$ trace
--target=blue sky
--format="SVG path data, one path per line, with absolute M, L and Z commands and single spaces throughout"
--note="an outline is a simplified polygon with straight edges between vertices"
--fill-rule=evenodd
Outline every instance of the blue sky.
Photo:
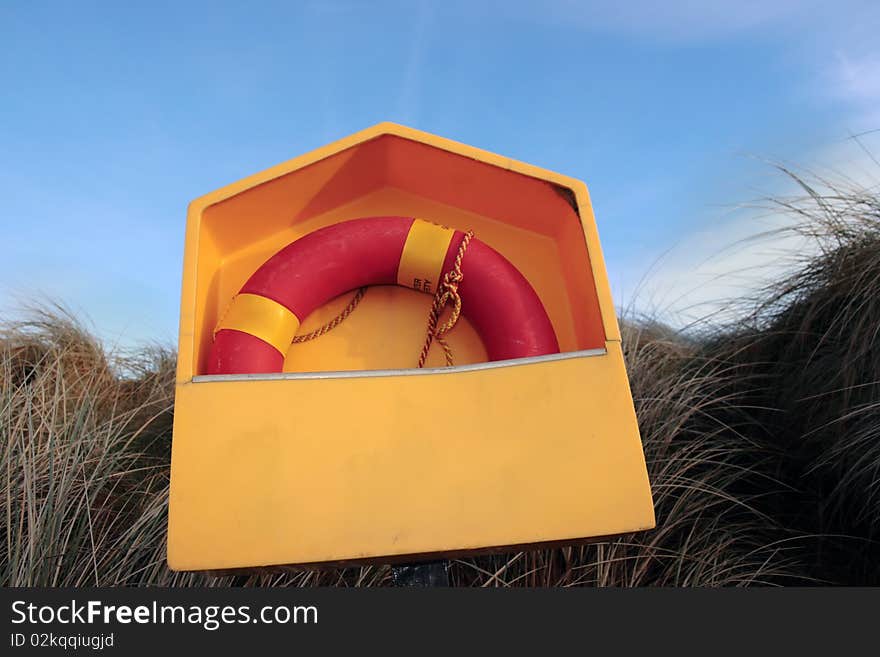
M 727 208 L 778 188 L 766 165 L 753 156 L 862 172 L 869 170 L 850 136 L 880 127 L 880 49 L 876 35 L 880 2 L 667 2 L 598 3 L 551 0 L 543 2 L 176 2 L 118 3 L 7 1 L 0 3 L 0 214 L 4 235 L 0 265 L 0 307 L 6 315 L 23 299 L 52 297 L 89 316 L 102 335 L 112 341 L 158 340 L 173 343 L 176 337 L 185 211 L 189 199 L 382 120 L 396 121 L 581 178 L 590 188 L 617 303 L 638 305 L 637 284 L 651 266 L 679 251 L 663 273 L 652 270 L 652 281 L 671 290 L 689 275 L 693 257 L 710 258 L 720 241 L 743 233 Z M 661 294 L 648 303 L 675 304 Z M 713 295 L 712 285 L 702 285 L 701 295 Z

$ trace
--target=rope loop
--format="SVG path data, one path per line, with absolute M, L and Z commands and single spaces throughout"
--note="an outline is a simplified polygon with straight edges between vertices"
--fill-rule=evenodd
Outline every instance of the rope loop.
M 315 339 L 327 333 L 335 328 L 345 320 L 354 310 L 359 305 L 365 294 L 367 287 L 360 287 L 357 291 L 346 307 L 330 321 L 319 328 L 306 334 L 293 337 L 293 343 L 295 344 L 307 342 Z
M 463 258 L 468 246 L 474 235 L 473 231 L 469 230 L 465 234 L 459 247 L 457 255 L 452 268 L 445 274 L 444 278 L 435 295 L 429 315 L 425 341 L 421 351 L 418 363 L 418 368 L 423 368 L 425 364 L 433 342 L 437 341 L 443 349 L 447 366 L 454 366 L 453 354 L 444 336 L 454 328 L 460 318 L 462 303 L 458 288 L 463 278 L 463 273 L 461 267 Z M 442 325 L 438 326 L 442 313 L 451 300 L 452 308 L 450 316 Z

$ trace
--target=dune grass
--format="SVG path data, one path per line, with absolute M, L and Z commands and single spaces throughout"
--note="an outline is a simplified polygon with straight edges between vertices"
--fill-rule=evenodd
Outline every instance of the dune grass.
M 795 177 L 804 194 L 774 202 L 776 208 L 799 219 L 793 230 L 810 237 L 816 247 L 785 278 L 763 291 L 752 313 L 733 324 L 698 335 L 683 335 L 651 322 L 624 322 L 624 347 L 656 504 L 658 526 L 655 530 L 591 545 L 521 552 L 453 561 L 450 572 L 452 583 L 465 586 L 701 586 L 880 583 L 880 300 L 880 198 L 874 192 Z M 169 572 L 164 560 L 173 397 L 174 353 L 154 347 L 137 354 L 111 354 L 70 315 L 56 308 L 32 311 L 26 321 L 5 324 L 0 335 L 0 489 L 0 583 L 6 586 L 161 585 L 179 586 L 312 585 L 370 586 L 391 584 L 389 568 L 382 566 L 220 577 Z

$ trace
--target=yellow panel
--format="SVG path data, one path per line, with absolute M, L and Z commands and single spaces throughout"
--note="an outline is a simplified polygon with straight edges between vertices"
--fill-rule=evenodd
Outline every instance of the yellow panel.
M 651 495 L 618 343 L 608 343 L 608 354 L 470 372 L 304 380 L 190 382 L 179 387 L 173 456 L 168 558 L 172 569 L 207 569 L 372 558 L 618 534 L 654 526 Z M 425 414 L 425 400 L 443 399 L 443 407 L 456 412 Z

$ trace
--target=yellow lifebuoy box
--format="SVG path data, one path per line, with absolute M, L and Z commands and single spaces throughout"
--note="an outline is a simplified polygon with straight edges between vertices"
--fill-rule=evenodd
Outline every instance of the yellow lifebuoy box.
M 383 123 L 203 196 L 190 204 L 186 229 L 169 509 L 168 564 L 174 570 L 215 570 L 297 564 L 390 560 L 611 536 L 655 526 L 651 492 L 621 348 L 620 335 L 587 189 L 580 181 L 403 126 Z M 215 333 L 235 297 L 261 264 L 281 248 L 312 232 L 359 217 L 425 217 L 452 230 L 470 231 L 518 269 L 538 295 L 558 341 L 559 353 L 490 362 L 480 336 L 464 317 L 447 337 L 456 365 L 446 368 L 442 349 L 431 350 L 425 369 L 416 368 L 432 296 L 401 286 L 372 287 L 346 321 L 316 340 L 291 345 L 283 356 L 283 372 L 214 374 L 210 362 Z M 306 334 L 334 318 L 352 297 L 346 293 L 298 320 L 291 330 Z

